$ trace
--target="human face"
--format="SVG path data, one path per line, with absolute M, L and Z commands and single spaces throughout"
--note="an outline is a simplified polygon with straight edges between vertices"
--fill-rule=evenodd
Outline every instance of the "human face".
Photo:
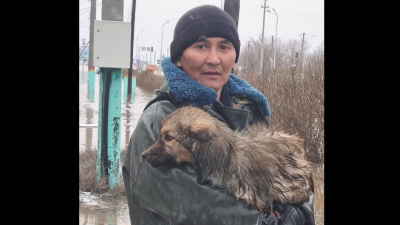
M 223 38 L 215 37 L 211 37 L 194 43 L 184 50 L 179 60 L 175 64 L 176 66 L 181 67 L 184 72 L 193 79 L 205 86 L 212 88 L 217 92 L 218 96 L 217 100 L 219 100 L 220 95 L 223 85 L 228 81 L 231 71 L 235 64 L 236 54 L 235 48 L 231 42 Z

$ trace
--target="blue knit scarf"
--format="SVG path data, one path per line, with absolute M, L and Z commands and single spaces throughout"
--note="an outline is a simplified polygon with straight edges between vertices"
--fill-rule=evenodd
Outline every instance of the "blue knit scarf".
M 210 104 L 216 100 L 217 96 L 216 91 L 199 83 L 190 77 L 179 68 L 173 64 L 170 57 L 167 57 L 162 60 L 161 65 L 164 72 L 164 75 L 169 86 L 170 91 L 178 102 L 184 103 L 188 103 L 199 106 Z M 230 96 L 231 95 L 244 95 L 255 103 L 261 106 L 264 116 L 268 117 L 271 113 L 268 104 L 267 100 L 264 95 L 245 81 L 231 73 L 227 83 Z

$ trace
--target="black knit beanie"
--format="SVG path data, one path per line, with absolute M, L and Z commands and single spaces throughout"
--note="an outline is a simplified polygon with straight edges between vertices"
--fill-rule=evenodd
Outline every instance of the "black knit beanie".
M 186 12 L 177 22 L 174 32 L 174 38 L 170 46 L 171 56 L 171 60 L 174 64 L 179 59 L 183 51 L 192 44 L 197 41 L 199 41 L 209 37 L 219 37 L 224 38 L 232 42 L 236 52 L 235 64 L 239 58 L 240 44 L 236 23 L 230 15 L 218 7 L 211 5 L 202 5 L 194 8 Z

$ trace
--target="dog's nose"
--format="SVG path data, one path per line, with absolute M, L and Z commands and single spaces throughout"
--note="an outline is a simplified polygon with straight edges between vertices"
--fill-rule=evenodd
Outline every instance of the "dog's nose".
M 142 154 L 142 158 L 145 159 L 147 157 L 147 153 L 143 152 Z

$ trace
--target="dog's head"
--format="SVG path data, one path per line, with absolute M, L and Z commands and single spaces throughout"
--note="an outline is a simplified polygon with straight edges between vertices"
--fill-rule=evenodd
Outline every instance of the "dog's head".
M 193 155 L 197 150 L 196 146 L 202 143 L 209 141 L 213 136 L 215 132 L 215 124 L 212 124 L 216 119 L 201 109 L 194 107 L 187 106 L 178 109 L 171 114 L 165 117 L 160 124 L 156 143 L 142 153 L 142 157 L 153 167 L 161 167 L 159 166 L 168 167 L 178 165 L 185 162 L 190 164 L 195 165 L 195 160 Z

